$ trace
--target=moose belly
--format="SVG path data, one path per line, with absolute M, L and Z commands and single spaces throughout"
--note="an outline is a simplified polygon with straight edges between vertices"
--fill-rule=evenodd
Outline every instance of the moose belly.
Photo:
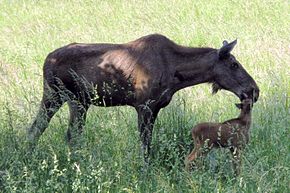
M 131 85 L 129 84 L 123 85 L 105 82 L 102 83 L 97 85 L 96 88 L 97 93 L 96 91 L 94 98 L 93 97 L 92 102 L 94 105 L 101 106 L 114 106 L 129 105 L 133 105 L 133 104 L 135 100 L 135 93 Z

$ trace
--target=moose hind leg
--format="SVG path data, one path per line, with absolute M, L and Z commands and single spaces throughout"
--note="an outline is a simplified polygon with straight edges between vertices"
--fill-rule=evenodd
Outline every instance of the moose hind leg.
M 27 131 L 27 137 L 30 144 L 32 145 L 36 144 L 39 138 L 48 126 L 49 122 L 56 112 L 57 112 L 64 102 L 61 97 L 59 93 L 55 92 L 51 92 L 49 93 L 45 91 L 44 93 L 38 113 L 32 125 Z
M 85 105 L 77 101 L 69 101 L 68 104 L 69 104 L 70 116 L 69 125 L 67 133 L 67 137 L 70 147 L 73 148 L 78 146 L 81 144 L 80 139 L 81 141 L 81 137 L 83 130 L 83 128 L 85 124 L 86 116 L 87 111 L 89 106 L 87 105 Z

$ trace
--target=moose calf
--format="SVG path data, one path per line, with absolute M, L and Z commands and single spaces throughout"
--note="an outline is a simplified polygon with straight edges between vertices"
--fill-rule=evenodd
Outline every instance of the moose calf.
M 222 123 L 211 123 L 209 122 L 205 123 L 201 123 L 195 126 L 192 130 L 192 135 L 194 142 L 194 148 L 192 152 L 188 156 L 185 161 L 185 166 L 188 171 L 190 167 L 190 163 L 200 156 L 204 155 L 212 149 L 215 148 L 229 148 L 233 156 L 234 160 L 233 162 L 235 174 L 238 175 L 240 171 L 240 152 L 243 147 L 248 143 L 249 139 L 249 130 L 251 122 L 252 99 L 244 99 L 241 104 L 235 104 L 241 111 L 239 117 L 234 119 L 229 120 Z

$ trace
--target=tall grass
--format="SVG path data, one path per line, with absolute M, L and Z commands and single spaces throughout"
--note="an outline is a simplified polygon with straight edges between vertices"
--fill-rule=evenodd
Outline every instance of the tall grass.
M 289 19 L 289 2 L 281 0 L 268 1 L 256 0 L 250 1 L 226 0 L 214 1 L 191 0 L 177 1 L 138 1 L 134 0 L 124 1 L 79 1 L 36 1 L 30 0 L 16 1 L 0 0 L 0 163 L 0 192 L 289 192 L 289 154 L 289 97 L 290 93 L 289 68 L 290 54 Z M 161 33 L 180 44 L 191 46 L 209 46 L 218 48 L 224 39 L 232 40 L 238 37 L 238 44 L 234 51 L 235 55 L 257 82 L 261 90 L 261 96 L 254 108 L 250 143 L 243 155 L 242 173 L 238 178 L 234 178 L 226 151 L 217 151 L 212 153 L 205 159 L 202 167 L 189 173 L 184 171 L 183 160 L 192 147 L 190 136 L 190 130 L 193 125 L 202 121 L 221 121 L 235 116 L 239 113 L 233 104 L 239 100 L 231 94 L 223 91 L 211 97 L 209 85 L 200 85 L 178 92 L 169 106 L 161 111 L 154 129 L 151 160 L 152 164 L 145 172 L 143 168 L 143 159 L 141 153 L 136 113 L 130 107 L 103 108 L 91 107 L 88 116 L 84 136 L 85 145 L 79 153 L 81 157 L 77 162 L 73 159 L 64 138 L 67 127 L 68 109 L 65 105 L 54 117 L 33 154 L 27 154 L 25 146 L 25 131 L 30 125 L 37 111 L 42 92 L 42 66 L 45 58 L 49 52 L 59 47 L 72 42 L 109 42 L 118 43 L 130 41 L 150 33 Z

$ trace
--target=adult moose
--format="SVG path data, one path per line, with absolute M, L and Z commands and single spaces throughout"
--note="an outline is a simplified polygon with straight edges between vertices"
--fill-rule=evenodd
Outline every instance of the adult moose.
M 107 106 L 129 105 L 135 108 L 138 114 L 138 124 L 145 160 L 148 158 L 154 122 L 160 109 L 168 105 L 174 93 L 183 88 L 203 83 L 212 83 L 214 93 L 221 89 L 225 89 L 232 92 L 242 100 L 245 95 L 257 102 L 259 94 L 259 88 L 252 78 L 230 52 L 238 41 L 229 43 L 225 41 L 220 49 L 208 48 L 192 48 L 178 45 L 163 35 L 153 34 L 125 44 L 82 44 L 74 43 L 58 49 L 49 54 L 45 60 L 43 72 L 44 78 L 44 90 L 40 109 L 33 124 L 28 130 L 28 139 L 31 143 L 35 143 L 47 127 L 52 117 L 66 101 L 69 105 L 70 113 L 69 127 L 67 134 L 70 144 L 76 143 L 85 123 L 86 113 L 90 105 Z

